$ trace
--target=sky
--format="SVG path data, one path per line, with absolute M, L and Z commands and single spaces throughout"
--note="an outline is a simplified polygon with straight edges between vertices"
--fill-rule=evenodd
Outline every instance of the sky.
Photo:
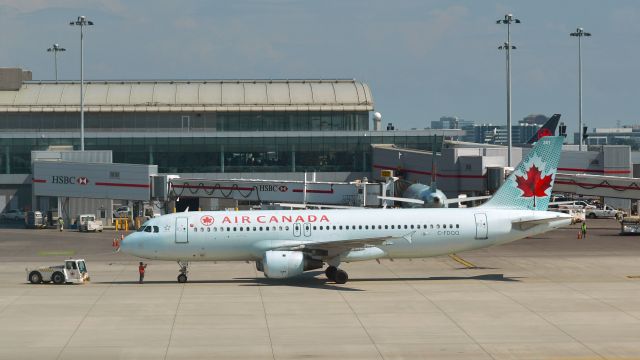
M 354 78 L 370 85 L 376 110 L 382 113 L 384 123 L 391 122 L 399 129 L 423 128 L 443 116 L 456 116 L 482 124 L 506 124 L 506 89 L 505 56 L 497 47 L 506 41 L 506 27 L 495 22 L 510 12 L 522 22 L 512 26 L 512 44 L 518 48 L 512 52 L 512 118 L 514 123 L 528 115 L 561 113 L 570 133 L 577 130 L 578 104 L 578 40 L 568 34 L 580 26 L 594 35 L 582 41 L 583 75 L 583 121 L 590 127 L 614 127 L 618 124 L 638 124 L 638 91 L 640 55 L 640 2 L 635 0 L 444 1 L 426 0 L 292 0 L 178 1 L 156 0 L 0 0 L 0 67 L 19 66 L 33 71 L 34 80 L 54 78 L 53 56 L 45 50 L 56 42 L 68 50 L 59 56 L 59 79 L 79 79 L 79 29 L 68 25 L 81 14 L 96 24 L 85 32 L 85 79 L 309 79 Z

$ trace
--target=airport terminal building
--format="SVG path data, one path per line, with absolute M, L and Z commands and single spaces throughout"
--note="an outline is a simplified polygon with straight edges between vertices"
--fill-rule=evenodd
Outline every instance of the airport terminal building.
M 434 130 L 382 131 L 380 122 L 370 124 L 374 103 L 368 84 L 354 80 L 184 80 L 164 81 L 110 80 L 85 82 L 85 150 L 111 150 L 113 163 L 158 164 L 158 172 L 184 176 L 226 178 L 301 179 L 304 172 L 318 172 L 318 180 L 344 181 L 371 175 L 372 144 L 394 144 L 400 147 L 429 150 L 435 135 L 453 137 L 461 135 L 462 130 Z M 0 69 L 0 209 L 29 207 L 30 203 L 31 151 L 62 147 L 80 149 L 80 83 L 72 81 L 32 81 L 30 73 L 17 69 Z

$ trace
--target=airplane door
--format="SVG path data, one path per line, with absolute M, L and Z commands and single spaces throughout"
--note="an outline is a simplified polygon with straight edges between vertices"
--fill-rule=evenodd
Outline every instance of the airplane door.
M 304 223 L 303 225 L 304 235 L 305 237 L 309 237 L 311 234 L 311 227 L 310 223 Z
M 293 224 L 293 233 L 295 237 L 297 237 L 301 236 L 301 232 L 302 224 L 297 222 Z
M 486 214 L 484 213 L 478 213 L 474 214 L 475 218 L 476 230 L 476 239 L 481 239 L 479 240 L 487 239 L 488 237 L 488 228 Z
M 175 242 L 178 243 L 187 243 L 188 241 L 188 218 L 184 217 L 178 217 L 180 218 L 176 218 L 175 235 Z

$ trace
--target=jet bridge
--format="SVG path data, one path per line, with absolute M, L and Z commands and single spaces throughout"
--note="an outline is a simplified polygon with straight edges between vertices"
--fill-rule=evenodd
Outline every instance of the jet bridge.
M 557 173 L 553 189 L 554 192 L 574 193 L 580 195 L 640 200 L 640 178 L 623 177 L 583 174 L 577 174 Z
M 239 179 L 193 179 L 168 176 L 166 178 L 168 191 L 166 199 L 176 199 L 181 197 L 230 199 L 242 201 L 255 201 L 263 203 L 285 203 L 331 205 L 378 207 L 383 206 L 385 201 L 378 198 L 378 196 L 393 196 L 393 183 L 371 183 L 366 180 L 350 182 L 326 182 L 281 180 Z M 156 189 L 164 187 L 155 185 Z

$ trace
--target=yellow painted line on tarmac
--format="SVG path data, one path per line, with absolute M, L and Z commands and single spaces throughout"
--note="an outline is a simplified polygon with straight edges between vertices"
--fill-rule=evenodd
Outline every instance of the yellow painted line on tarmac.
M 41 251 L 36 254 L 39 256 L 71 256 L 75 255 L 75 251 L 71 250 L 63 250 L 59 251 Z
M 474 264 L 462 258 L 455 254 L 449 254 L 449 257 L 455 261 L 468 268 L 476 268 L 478 267 Z

